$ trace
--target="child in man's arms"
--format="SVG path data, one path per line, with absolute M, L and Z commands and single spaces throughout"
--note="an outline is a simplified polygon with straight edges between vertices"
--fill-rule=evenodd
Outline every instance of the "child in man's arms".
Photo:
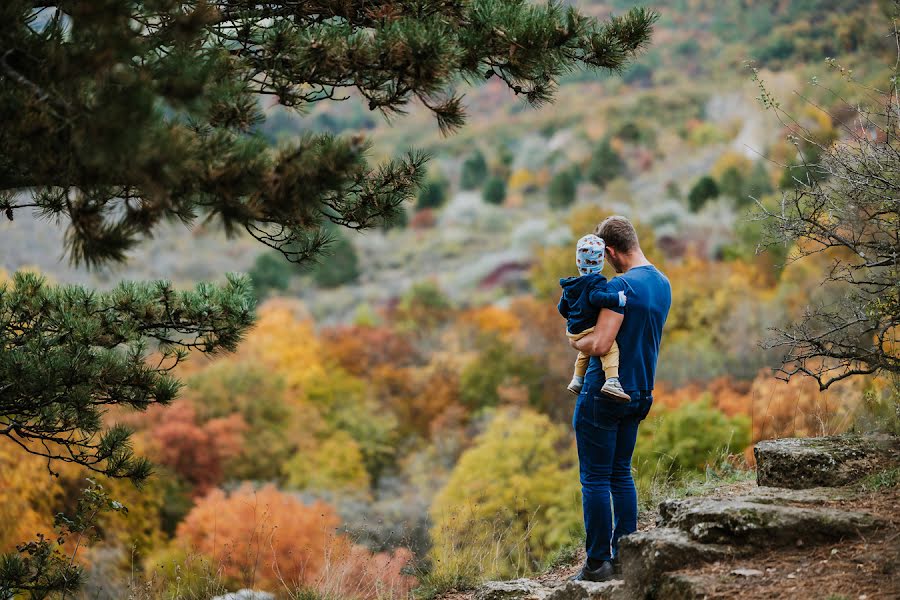
M 605 245 L 603 239 L 590 233 L 577 242 L 576 261 L 580 276 L 561 279 L 562 296 L 558 306 L 559 313 L 567 319 L 567 337 L 578 340 L 594 330 L 600 310 L 604 308 L 624 307 L 626 303 L 625 292 L 612 292 L 608 290 L 606 277 L 601 274 L 604 265 Z M 619 359 L 619 348 L 614 340 L 609 352 L 600 357 L 606 379 L 601 392 L 623 402 L 630 402 L 630 397 L 623 389 L 618 379 Z M 580 393 L 590 357 L 580 352 L 575 363 L 574 376 L 567 389 L 576 395 Z

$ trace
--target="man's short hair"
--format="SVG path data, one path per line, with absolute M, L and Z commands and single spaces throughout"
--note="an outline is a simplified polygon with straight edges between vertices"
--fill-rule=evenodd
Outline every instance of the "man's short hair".
M 639 247 L 638 239 L 636 231 L 631 222 L 626 218 L 622 216 L 610 216 L 603 220 L 596 228 L 594 234 L 604 239 L 607 246 L 610 246 L 619 252 L 628 253 Z

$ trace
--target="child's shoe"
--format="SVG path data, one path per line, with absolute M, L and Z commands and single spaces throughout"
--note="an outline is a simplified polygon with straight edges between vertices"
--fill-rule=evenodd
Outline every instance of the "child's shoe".
M 618 378 L 607 378 L 600 392 L 603 393 L 614 398 L 618 401 L 625 403 L 631 400 L 630 396 L 623 389 Z
M 579 395 L 583 386 L 583 377 L 573 376 L 573 378 L 567 387 L 567 390 L 576 396 Z

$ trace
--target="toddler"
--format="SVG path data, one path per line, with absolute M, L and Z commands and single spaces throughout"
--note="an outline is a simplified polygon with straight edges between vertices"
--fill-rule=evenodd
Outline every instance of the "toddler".
M 605 241 L 592 233 L 581 238 L 577 243 L 576 262 L 580 276 L 561 279 L 562 296 L 558 306 L 559 313 L 567 320 L 567 337 L 578 340 L 594 330 L 600 309 L 605 308 L 623 307 L 627 303 L 624 291 L 614 292 L 608 290 L 606 277 L 601 274 L 604 265 Z M 623 402 L 630 402 L 630 397 L 623 389 L 618 378 L 619 360 L 619 348 L 614 340 L 609 352 L 601 356 L 603 368 L 606 380 L 600 392 Z M 580 352 L 575 363 L 574 376 L 567 389 L 575 395 L 580 393 L 590 357 Z

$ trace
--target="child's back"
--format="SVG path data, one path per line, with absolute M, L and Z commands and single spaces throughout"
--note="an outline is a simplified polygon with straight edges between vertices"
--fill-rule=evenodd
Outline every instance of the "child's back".
M 599 273 L 589 273 L 581 276 L 560 279 L 559 283 L 562 289 L 562 296 L 558 306 L 559 313 L 567 320 L 567 330 L 573 334 L 578 334 L 595 325 L 601 308 L 608 308 L 619 307 L 624 303 L 619 294 L 607 290 L 607 278 Z

